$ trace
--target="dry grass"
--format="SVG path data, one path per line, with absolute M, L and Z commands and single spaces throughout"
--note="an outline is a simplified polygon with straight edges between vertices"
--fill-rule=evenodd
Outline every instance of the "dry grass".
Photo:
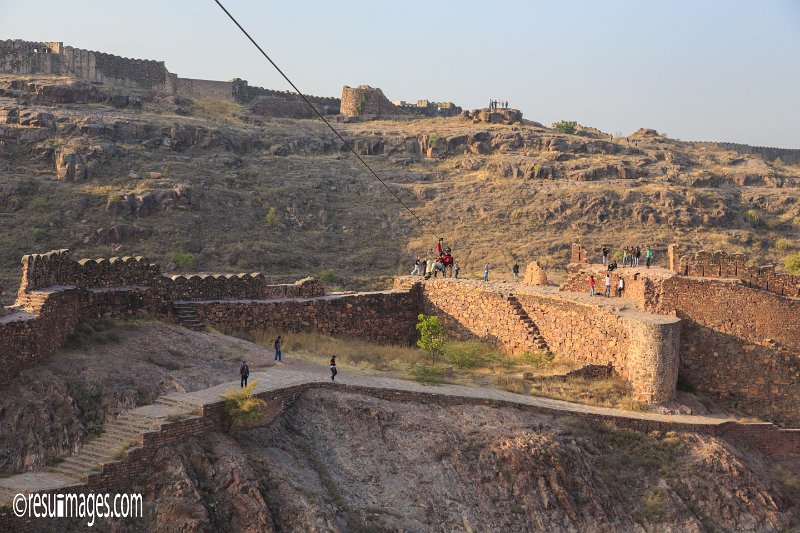
M 621 378 L 615 377 L 606 379 L 590 380 L 580 378 L 564 380 L 540 381 L 527 381 L 507 376 L 497 376 L 494 381 L 494 385 L 498 388 L 512 392 L 598 406 L 635 411 L 643 411 L 647 408 L 645 404 L 636 400 L 632 397 L 629 384 Z
M 223 124 L 236 125 L 241 126 L 245 124 L 241 117 L 246 113 L 240 104 L 211 98 L 199 98 L 193 100 L 194 105 L 193 114 L 195 117 Z

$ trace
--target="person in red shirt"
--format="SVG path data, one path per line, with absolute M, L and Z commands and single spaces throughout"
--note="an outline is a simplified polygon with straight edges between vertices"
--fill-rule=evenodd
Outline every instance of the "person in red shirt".
M 594 297 L 595 293 L 595 280 L 593 275 L 590 275 L 589 285 L 590 287 L 589 295 Z
M 332 356 L 332 357 L 330 361 L 331 379 L 333 381 L 335 381 L 335 376 L 337 375 L 336 360 L 336 355 Z

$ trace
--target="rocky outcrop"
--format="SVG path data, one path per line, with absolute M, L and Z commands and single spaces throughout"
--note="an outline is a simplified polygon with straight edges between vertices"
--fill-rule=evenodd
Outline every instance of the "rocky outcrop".
M 509 125 L 522 122 L 522 111 L 514 109 L 477 109 L 479 110 L 467 111 L 462 112 L 462 118 L 470 120 L 474 123 L 504 124 Z
M 125 193 L 113 194 L 107 199 L 106 212 L 112 216 L 134 216 L 141 218 L 152 215 L 160 211 L 174 209 L 192 209 L 192 189 L 186 184 L 175 184 L 167 189 L 151 189 Z

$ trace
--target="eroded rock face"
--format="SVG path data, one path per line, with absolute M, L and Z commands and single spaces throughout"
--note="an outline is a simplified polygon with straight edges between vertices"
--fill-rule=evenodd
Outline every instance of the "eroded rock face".
M 410 403 L 397 403 L 333 391 L 314 390 L 304 393 L 293 406 L 267 426 L 246 432 L 238 442 L 219 434 L 161 450 L 145 485 L 145 501 L 156 501 L 146 527 L 159 530 L 166 527 L 216 529 L 225 524 L 225 529 L 239 531 L 535 531 L 578 532 L 633 531 L 782 530 L 795 512 L 789 499 L 756 459 L 746 465 L 745 458 L 723 441 L 691 434 L 654 436 L 587 425 L 519 411 L 470 406 L 441 408 Z

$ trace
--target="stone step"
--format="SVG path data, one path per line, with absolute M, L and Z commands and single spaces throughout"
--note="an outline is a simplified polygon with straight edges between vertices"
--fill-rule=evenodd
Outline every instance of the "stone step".
M 3 507 L 5 505 L 9 505 L 12 503 L 14 496 L 19 492 L 12 489 L 9 489 L 4 487 L 0 487 L 0 507 Z
M 102 447 L 123 445 L 132 442 L 136 442 L 136 437 L 132 436 L 112 435 L 104 435 L 86 443 L 83 447 Z
M 92 473 L 99 473 L 98 466 L 89 469 L 71 465 L 65 465 L 61 464 L 52 469 L 53 471 L 59 473 L 78 479 L 85 483 L 88 479 L 88 475 Z
M 202 412 L 202 406 L 187 403 L 165 397 L 158 397 L 155 401 L 156 404 L 164 405 L 170 407 L 172 407 L 186 411 L 187 411 L 187 414 L 197 414 Z
M 116 437 L 122 439 L 134 439 L 141 433 L 138 429 L 130 428 L 126 426 L 120 425 L 110 425 L 103 429 L 103 433 L 99 437 Z

